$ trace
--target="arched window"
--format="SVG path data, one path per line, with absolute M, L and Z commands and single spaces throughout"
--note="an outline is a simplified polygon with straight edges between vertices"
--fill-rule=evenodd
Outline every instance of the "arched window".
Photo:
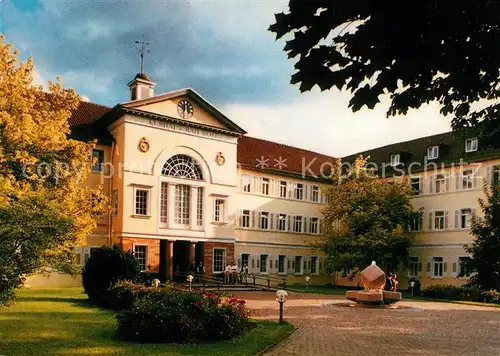
M 162 171 L 162 175 L 195 180 L 203 180 L 203 176 L 201 168 L 193 158 L 187 155 L 180 154 L 173 156 L 167 160 L 163 167 Z

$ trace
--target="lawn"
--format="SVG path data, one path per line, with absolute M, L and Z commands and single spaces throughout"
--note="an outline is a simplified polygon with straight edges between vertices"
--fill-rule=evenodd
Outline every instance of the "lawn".
M 12 356 L 41 355 L 186 355 L 253 355 L 288 336 L 294 328 L 289 324 L 280 324 L 272 322 L 258 322 L 257 326 L 240 338 L 219 343 L 195 345 L 155 344 L 138 344 L 120 341 L 116 336 L 114 312 L 103 310 L 87 304 L 85 295 L 80 288 L 63 288 L 59 289 L 37 289 L 20 291 L 16 302 L 12 307 L 0 309 L 0 355 Z

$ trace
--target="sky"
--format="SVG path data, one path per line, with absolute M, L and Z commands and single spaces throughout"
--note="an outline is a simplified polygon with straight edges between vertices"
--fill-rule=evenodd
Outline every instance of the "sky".
M 290 85 L 290 77 L 294 72 L 295 61 L 287 58 L 283 40 L 276 41 L 274 34 L 267 30 L 274 21 L 274 14 L 288 11 L 288 1 L 216 0 L 169 1 L 147 0 L 0 0 L 0 30 L 5 36 L 5 41 L 18 48 L 21 61 L 32 56 L 35 66 L 35 81 L 42 84 L 61 76 L 63 86 L 75 89 L 84 99 L 103 105 L 112 106 L 129 98 L 127 84 L 140 70 L 139 56 L 134 41 L 143 40 L 150 43 L 145 59 L 145 72 L 157 83 L 155 94 L 186 87 L 193 88 L 235 122 L 247 131 L 249 135 L 338 157 L 385 145 L 443 132 L 450 131 L 450 120 L 440 115 L 437 106 L 433 104 L 410 112 L 405 116 L 386 118 L 385 112 L 389 103 L 386 97 L 373 111 L 366 108 L 354 113 L 348 108 L 349 94 L 335 90 L 321 92 L 316 88 L 310 92 L 300 93 L 298 86 Z

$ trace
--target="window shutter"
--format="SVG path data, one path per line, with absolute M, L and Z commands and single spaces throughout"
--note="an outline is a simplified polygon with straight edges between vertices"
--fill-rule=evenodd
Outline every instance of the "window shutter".
M 488 166 L 487 168 L 486 179 L 486 183 L 487 185 L 491 185 L 492 181 L 493 166 L 492 168 L 492 166 Z
M 460 228 L 460 212 L 459 210 L 455 210 L 455 228 Z
M 293 195 L 295 191 L 295 183 L 291 183 L 291 181 L 288 185 L 289 188 L 288 193 L 288 198 L 291 199 L 292 199 L 294 195 Z
M 452 267 L 452 277 L 455 278 L 456 278 L 458 274 L 457 268 L 457 264 L 458 258 L 456 262 L 453 262 Z
M 445 261 L 443 261 L 443 275 L 447 274 L 447 262 Z
M 321 225 L 322 221 L 319 217 L 318 219 L 318 235 L 321 234 Z
M 449 228 L 449 211 L 445 211 L 444 222 L 444 226 L 445 224 L 444 228 L 447 229 Z
M 450 191 L 450 184 L 451 178 L 451 174 L 447 173 L 449 174 L 445 174 L 445 182 L 446 192 Z
M 256 264 L 257 270 L 260 270 L 260 255 L 256 255 L 256 261 L 257 259 Z
M 426 271 L 427 273 L 427 277 L 431 277 L 431 263 L 432 259 L 429 257 L 427 260 L 427 267 Z
M 303 192 L 304 196 L 304 200 L 307 201 L 309 200 L 310 195 L 309 193 L 310 189 L 310 185 L 308 184 L 304 184 L 304 194 Z
M 472 183 L 473 190 L 474 189 L 478 188 L 477 187 L 477 181 L 479 176 L 479 172 L 477 168 L 473 170 Z
M 275 230 L 275 214 L 273 213 L 269 213 L 269 220 L 268 222 L 270 230 Z
M 420 194 L 424 194 L 426 193 L 425 189 L 427 188 L 426 185 L 426 184 L 425 180 L 423 176 L 420 176 L 419 179 L 419 186 Z
M 435 193 L 435 175 L 432 175 L 429 179 L 430 186 L 429 189 L 429 193 L 431 194 Z
M 476 216 L 476 209 L 474 208 L 471 209 L 471 214 L 472 216 Z
M 433 230 L 433 214 L 431 211 L 428 215 L 429 220 L 428 222 L 428 226 L 429 230 Z
M 251 212 L 250 210 L 250 225 L 249 227 L 254 229 L 258 227 L 258 225 L 256 223 L 256 219 L 257 211 L 252 210 Z
M 462 187 L 460 185 L 460 180 L 461 176 L 460 172 L 455 172 L 456 180 L 455 184 L 455 188 L 456 190 L 460 190 Z
M 293 231 L 292 223 L 292 219 L 291 215 L 287 215 L 287 228 L 286 230 L 290 232 Z
M 310 231 L 308 224 L 309 222 L 309 218 L 307 217 L 303 217 L 303 227 L 302 231 L 305 233 L 309 233 Z

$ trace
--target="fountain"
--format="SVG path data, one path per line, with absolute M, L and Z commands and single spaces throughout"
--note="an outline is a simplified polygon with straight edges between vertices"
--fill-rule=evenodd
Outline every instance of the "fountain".
M 380 305 L 396 303 L 402 299 L 402 294 L 399 292 L 384 290 L 386 282 L 386 276 L 383 270 L 378 267 L 374 260 L 372 264 L 360 272 L 360 278 L 365 290 L 358 291 L 356 290 L 346 291 L 346 297 L 347 299 L 363 305 Z

